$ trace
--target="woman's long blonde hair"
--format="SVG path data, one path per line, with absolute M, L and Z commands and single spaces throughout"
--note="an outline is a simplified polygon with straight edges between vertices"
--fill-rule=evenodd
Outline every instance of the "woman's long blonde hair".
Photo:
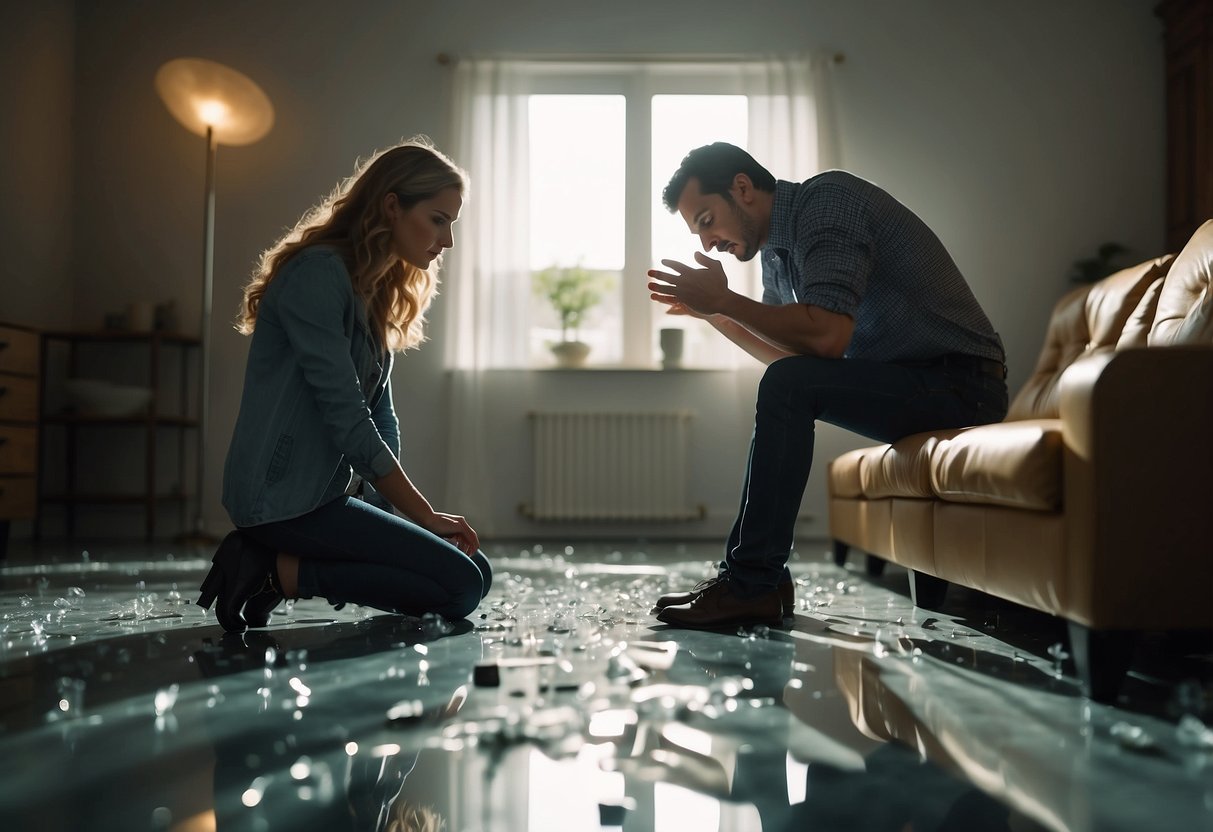
M 358 166 L 354 174 L 339 184 L 325 199 L 308 211 L 287 234 L 264 252 L 246 288 L 236 329 L 249 335 L 255 327 L 259 304 L 268 286 L 288 260 L 304 248 L 321 244 L 335 247 L 346 260 L 354 290 L 366 302 L 368 318 L 385 349 L 396 351 L 418 346 L 424 339 L 424 315 L 436 291 L 439 258 L 426 270 L 404 262 L 393 253 L 391 228 L 384 206 L 386 194 L 395 193 L 404 210 L 449 188 L 466 189 L 466 174 L 422 136 L 378 152 Z
M 440 832 L 445 826 L 445 819 L 430 807 L 417 805 L 397 795 L 389 806 L 385 832 Z

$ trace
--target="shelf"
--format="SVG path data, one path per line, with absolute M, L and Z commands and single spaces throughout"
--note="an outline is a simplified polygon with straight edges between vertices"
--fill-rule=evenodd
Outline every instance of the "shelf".
M 196 419 L 173 416 L 156 416 L 150 417 L 143 415 L 115 417 L 101 416 L 92 416 L 76 414 L 57 414 L 42 416 L 42 422 L 48 424 L 97 425 L 125 425 L 179 427 L 191 428 L 196 427 L 198 423 Z
M 180 502 L 188 499 L 189 495 L 183 494 L 134 495 L 126 494 L 76 494 L 72 495 L 60 494 L 43 494 L 40 499 L 45 502 L 66 504 L 73 503 L 114 504 L 145 504 L 149 499 L 159 502 Z
M 191 498 L 182 492 L 160 493 L 162 488 L 180 489 L 185 482 L 188 436 L 191 430 L 196 439 L 202 420 L 189 412 L 189 391 L 195 389 L 198 361 L 190 362 L 190 354 L 199 350 L 199 337 L 167 331 L 136 332 L 98 329 L 90 331 L 43 331 L 40 344 L 44 352 L 66 353 L 66 368 L 48 360 L 42 362 L 41 386 L 47 388 L 50 365 L 67 378 L 78 377 L 82 355 L 92 367 L 101 367 L 102 376 L 110 374 L 98 358 L 107 345 L 122 345 L 124 366 L 134 361 L 133 353 L 142 353 L 147 373 L 146 387 L 152 395 L 142 411 L 119 416 L 70 409 L 41 413 L 40 422 L 44 429 L 54 427 L 54 443 L 63 445 L 63 479 L 56 484 L 57 492 L 39 494 L 39 506 L 62 506 L 64 527 L 69 540 L 75 536 L 77 510 L 84 506 L 129 506 L 144 509 L 145 539 L 154 540 L 159 507 L 178 507 L 183 530 L 186 526 L 186 509 Z M 128 443 L 142 433 L 142 453 L 129 455 L 134 473 L 142 475 L 143 488 L 132 494 L 133 482 L 122 487 L 103 479 L 89 480 L 89 469 L 81 470 L 81 452 L 114 442 Z M 42 482 L 47 482 L 48 442 L 43 442 L 38 465 Z M 172 455 L 176 470 L 171 476 L 159 462 L 165 450 Z M 41 534 L 41 511 L 35 516 L 34 533 L 36 540 Z M 166 373 L 175 376 L 175 385 L 160 385 Z M 110 486 L 122 489 L 117 493 L 105 493 Z M 179 357 L 180 369 L 174 368 Z
M 76 342 L 148 342 L 157 340 L 166 343 L 186 345 L 200 345 L 199 337 L 177 333 L 156 331 L 150 332 L 140 332 L 109 330 L 98 330 L 96 331 L 46 331 L 42 333 L 44 339 Z

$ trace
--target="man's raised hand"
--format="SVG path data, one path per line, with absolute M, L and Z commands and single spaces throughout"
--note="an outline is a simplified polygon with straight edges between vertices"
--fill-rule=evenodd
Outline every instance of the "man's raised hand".
M 695 252 L 695 259 L 703 268 L 695 268 L 679 261 L 665 259 L 660 262 L 670 271 L 655 269 L 648 271 L 648 276 L 655 279 L 648 283 L 652 299 L 671 307 L 670 314 L 684 314 L 675 310 L 680 304 L 687 312 L 699 318 L 721 313 L 730 293 L 726 276 L 720 262 L 700 252 Z

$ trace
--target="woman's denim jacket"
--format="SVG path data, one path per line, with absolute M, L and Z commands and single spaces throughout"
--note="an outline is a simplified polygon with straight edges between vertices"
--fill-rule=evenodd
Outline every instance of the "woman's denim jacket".
M 268 285 L 260 303 L 249 352 L 241 403 L 224 470 L 223 504 L 237 527 L 263 524 L 303 515 L 348 491 L 352 471 L 371 483 L 393 470 L 399 455 L 399 427 L 393 406 L 390 385 L 391 353 L 381 352 L 368 326 L 365 302 L 354 293 L 349 272 L 338 250 L 316 245 L 293 256 Z

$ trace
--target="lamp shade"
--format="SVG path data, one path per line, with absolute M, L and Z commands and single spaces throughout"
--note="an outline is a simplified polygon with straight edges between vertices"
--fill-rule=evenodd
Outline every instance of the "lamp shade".
M 241 145 L 254 143 L 268 133 L 274 123 L 274 111 L 270 100 L 257 84 L 240 72 L 218 63 L 198 58 L 178 58 L 163 64 L 154 76 L 156 90 L 173 116 L 191 132 L 204 136 L 211 128 L 216 144 Z

